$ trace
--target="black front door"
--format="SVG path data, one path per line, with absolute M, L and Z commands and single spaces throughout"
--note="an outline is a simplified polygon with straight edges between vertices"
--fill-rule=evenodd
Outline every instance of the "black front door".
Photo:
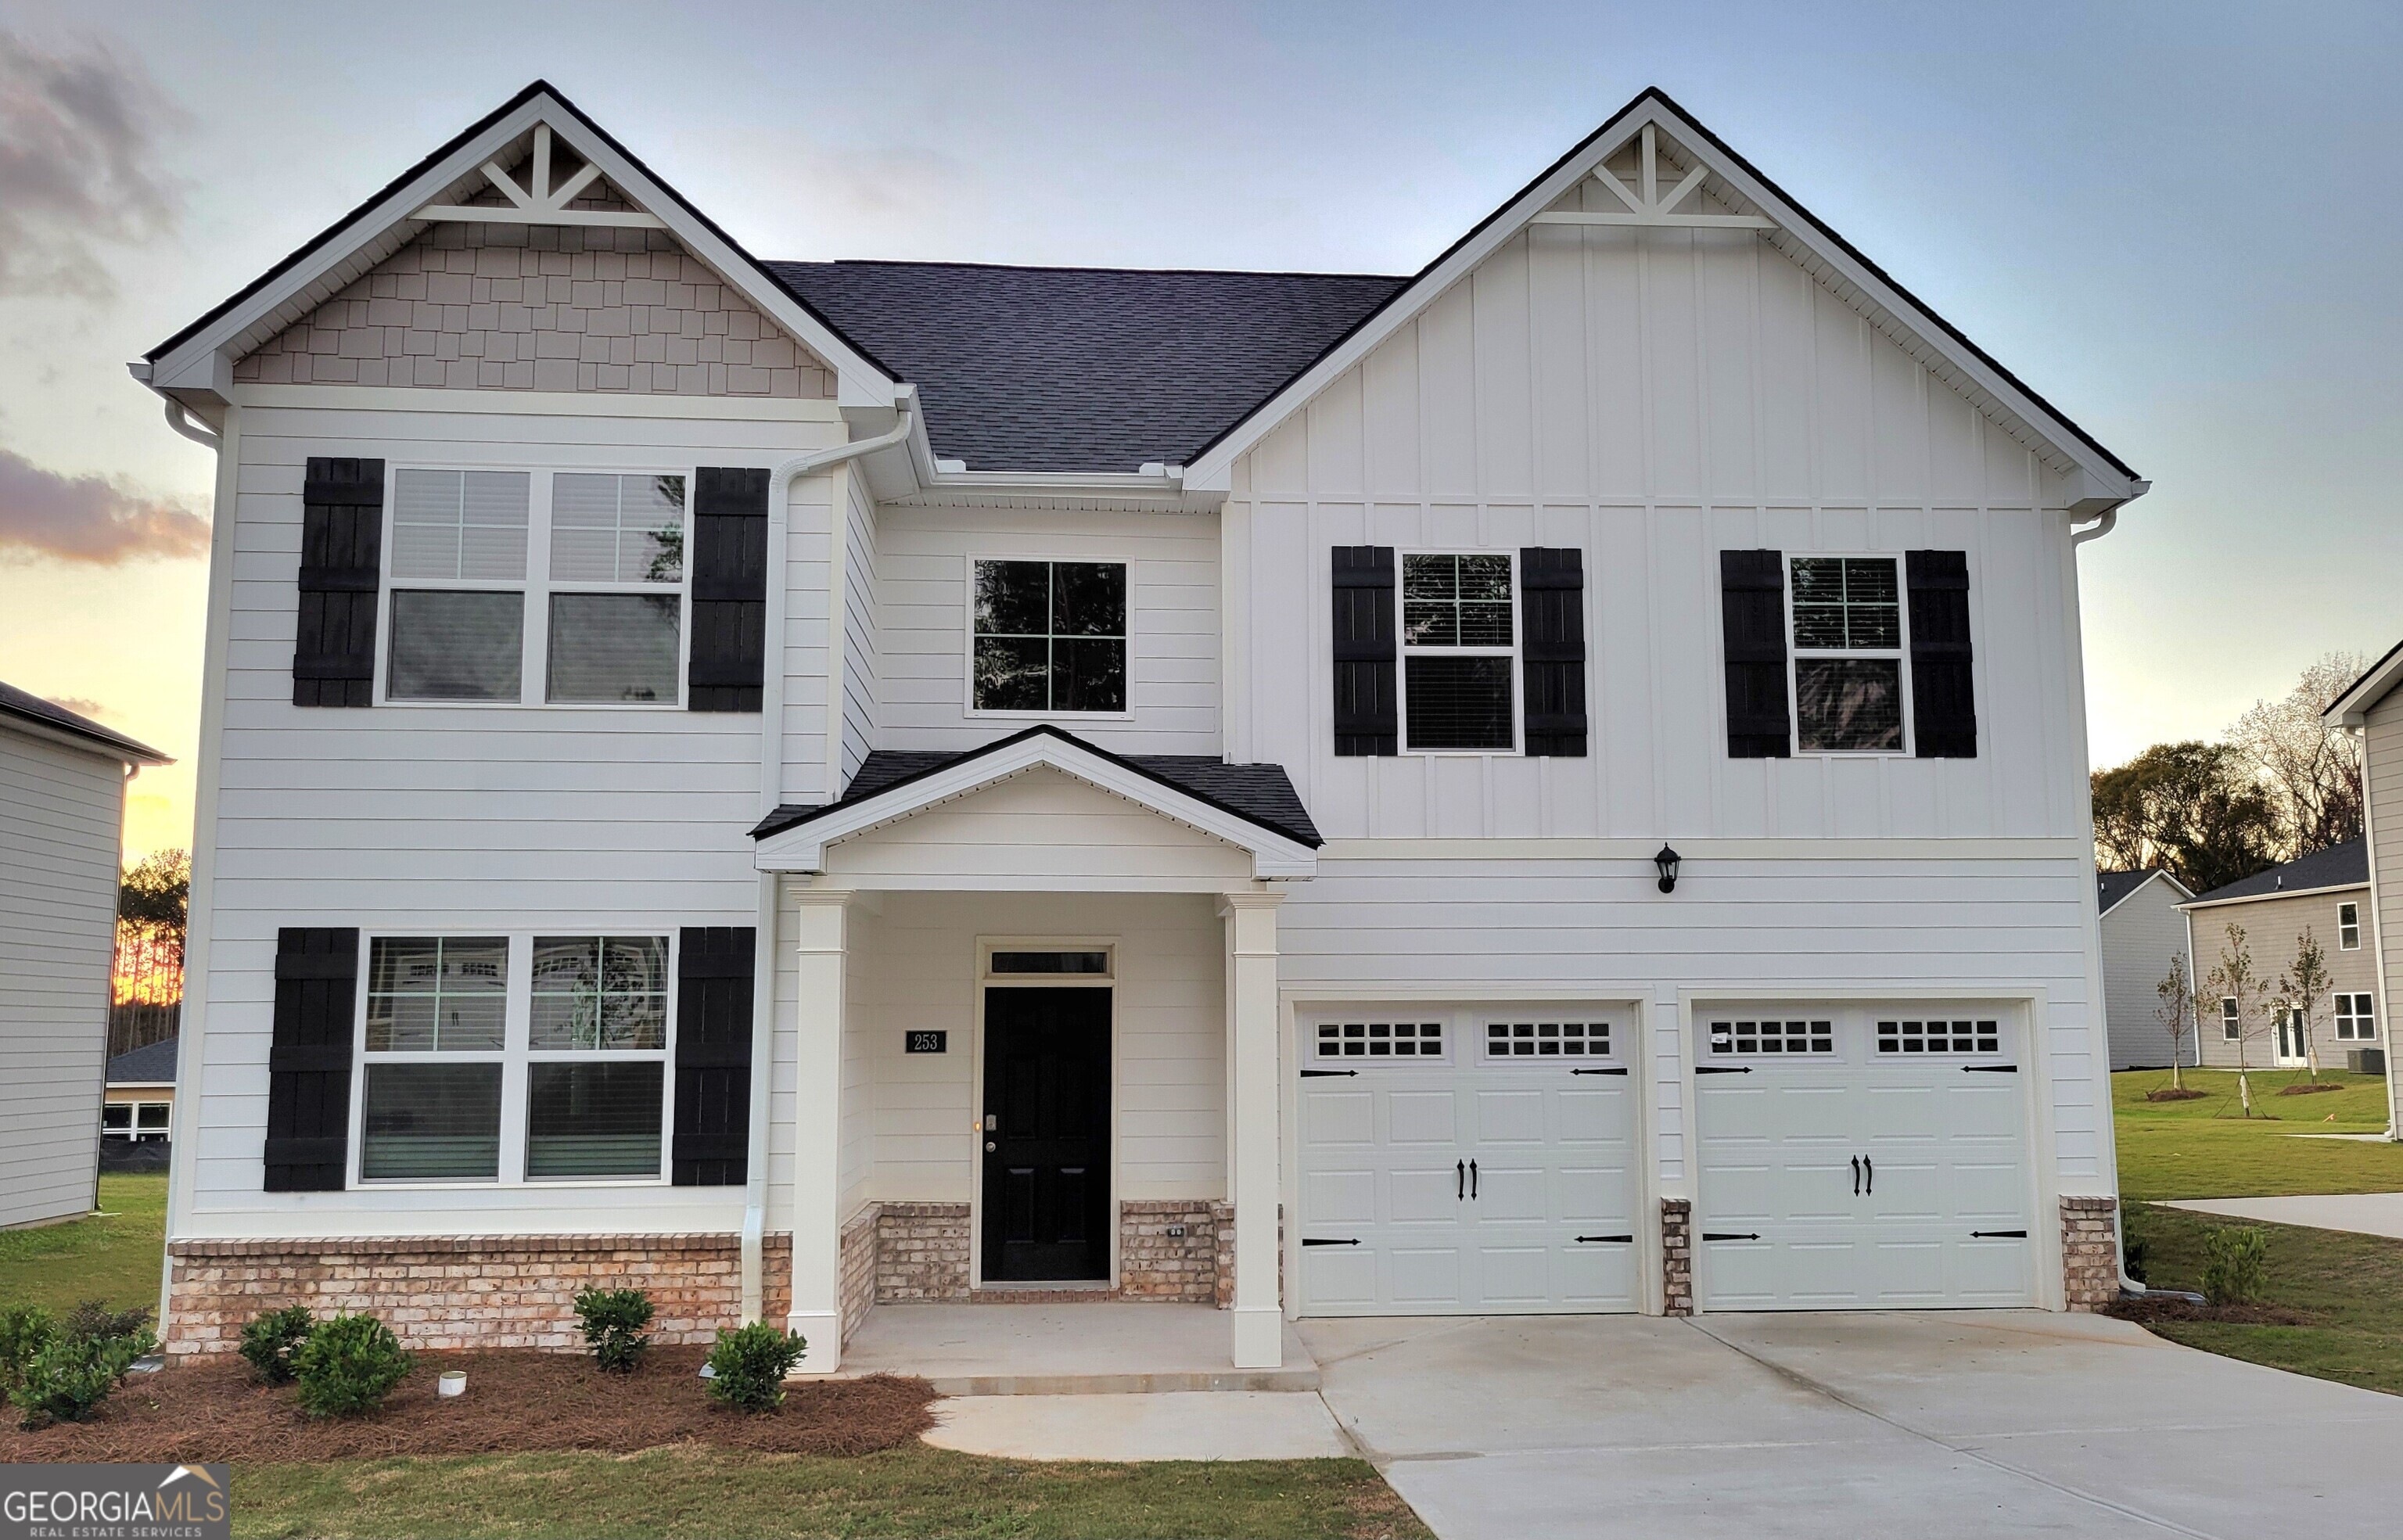
M 1109 990 L 1105 988 L 995 988 L 986 990 L 982 1277 L 987 1282 L 1107 1280 L 1109 1264 L 1108 1228 L 1110 1131 Z

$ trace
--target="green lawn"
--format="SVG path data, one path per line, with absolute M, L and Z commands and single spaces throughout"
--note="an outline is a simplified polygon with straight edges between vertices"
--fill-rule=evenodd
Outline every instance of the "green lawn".
M 1429 1533 L 1365 1462 L 1344 1460 L 1113 1464 L 1022 1462 L 977 1457 L 920 1446 L 856 1459 L 751 1455 L 668 1448 L 632 1456 L 562 1453 L 243 1467 L 234 1474 L 234 1533 L 259 1537 L 493 1536 L 992 1536 L 1023 1540 L 1091 1536 L 1165 1537 L 1204 1534 L 1266 1540 L 1364 1540 L 1376 1535 L 1419 1540 Z
M 156 1309 L 160 1289 L 166 1188 L 165 1174 L 102 1174 L 99 1214 L 47 1227 L 0 1232 L 0 1303 L 30 1301 L 59 1311 L 95 1297 L 118 1310 Z
M 2266 1302 L 2301 1313 L 2307 1325 L 2249 1325 L 2213 1322 L 2160 1322 L 2150 1327 L 2161 1336 L 2206 1351 L 2333 1380 L 2403 1395 L 2403 1241 L 2282 1225 L 2261 1225 L 2269 1242 Z M 2129 1240 L 2146 1247 L 2146 1282 L 2153 1286 L 2200 1290 L 2204 1266 L 2203 1237 L 2214 1229 L 2246 1223 L 2139 1203 L 2131 1205 L 2126 1219 Z
M 2124 1071 L 2112 1076 L 2121 1191 L 2128 1200 L 2403 1191 L 2403 1145 L 2295 1137 L 2310 1132 L 2378 1132 L 2388 1121 L 2383 1078 L 2323 1070 L 2320 1079 L 2343 1086 L 2340 1091 L 2295 1096 L 2277 1094 L 2285 1086 L 2308 1078 L 2301 1070 L 2261 1071 L 2251 1074 L 2255 1117 L 2243 1118 L 2233 1071 L 2187 1070 L 2180 1076 L 2188 1088 L 2207 1092 L 2202 1100 L 2148 1103 L 2145 1092 L 2170 1084 L 2168 1071 Z

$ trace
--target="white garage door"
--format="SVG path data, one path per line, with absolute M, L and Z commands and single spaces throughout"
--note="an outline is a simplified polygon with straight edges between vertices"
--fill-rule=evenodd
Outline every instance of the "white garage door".
M 1627 1070 L 1632 1048 L 1623 1017 L 1590 1008 L 1420 1008 L 1304 1017 L 1299 1116 L 1299 1307 L 1306 1315 L 1624 1311 L 1637 1308 L 1635 1093 Z
M 1988 1307 L 2035 1303 L 2021 1023 L 1995 1008 L 1777 1007 L 1756 1006 L 1697 1011 L 1700 1181 L 1694 1218 L 1700 1298 L 1711 1310 Z

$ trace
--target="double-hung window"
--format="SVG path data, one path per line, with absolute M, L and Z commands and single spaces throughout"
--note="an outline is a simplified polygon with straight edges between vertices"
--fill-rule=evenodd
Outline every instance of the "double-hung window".
M 2234 997 L 2223 997 L 2220 1002 L 2220 1015 L 2224 1039 L 2231 1042 L 2240 1040 L 2243 1036 L 2243 1028 L 2238 1003 Z
M 358 1173 L 361 1181 L 506 1183 L 568 1180 L 655 1182 L 664 1179 L 669 1053 L 672 1044 L 672 936 L 640 934 L 511 936 L 378 936 L 371 938 L 362 1025 Z
M 2339 992 L 2334 995 L 2334 1036 L 2340 1041 L 2367 1042 L 2375 1040 L 2377 1034 L 2372 994 L 2368 992 Z
M 1128 567 L 1123 562 L 974 560 L 970 706 L 974 711 L 1016 714 L 1123 714 L 1128 702 Z
M 2358 903 L 2345 902 L 2338 905 L 2338 930 L 2340 950 L 2359 950 L 2361 943 Z
M 686 627 L 687 475 L 505 472 L 402 468 L 393 472 L 389 616 L 384 699 L 391 701 L 674 706 L 681 703 Z M 529 510 L 547 503 L 548 517 L 535 520 Z
M 1518 646 L 1511 554 L 1481 553 L 1413 553 L 1402 555 L 1401 687 L 1404 747 L 1410 752 L 1514 752 L 1518 746 L 1516 669 Z
M 1790 559 L 1792 659 L 1797 750 L 1805 753 L 1903 753 L 1907 749 L 1904 709 L 1906 641 L 1896 559 L 1890 557 L 1822 557 Z

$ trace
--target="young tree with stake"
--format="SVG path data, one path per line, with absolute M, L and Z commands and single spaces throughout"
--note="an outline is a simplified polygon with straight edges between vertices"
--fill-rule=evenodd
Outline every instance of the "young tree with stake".
M 2200 1034 L 2200 1001 L 2189 980 L 2185 956 L 2173 953 L 2168 972 L 2156 987 L 2161 1004 L 2154 1013 L 2166 1031 L 2172 1044 L 2173 1089 L 2182 1089 L 2180 1073 L 2186 1037 L 2189 1032 Z
M 2318 1002 L 2326 997 L 2330 980 L 2324 951 L 2309 926 L 2298 938 L 2298 950 L 2285 975 L 2279 979 L 2278 988 L 2286 1007 L 2299 1019 L 2304 1044 L 2307 1072 L 2311 1080 L 2316 1084 L 2316 1059 L 2315 1037 Z
M 2248 953 L 2246 930 L 2233 923 L 2225 926 L 2225 944 L 2206 983 L 2214 996 L 2233 1004 L 2239 1050 L 2239 1089 L 2243 1117 L 2252 1117 L 2249 1085 L 2249 1055 L 2247 1048 L 2257 1018 L 2267 1020 L 2266 1014 L 2276 1006 L 2263 1000 L 2264 986 Z

